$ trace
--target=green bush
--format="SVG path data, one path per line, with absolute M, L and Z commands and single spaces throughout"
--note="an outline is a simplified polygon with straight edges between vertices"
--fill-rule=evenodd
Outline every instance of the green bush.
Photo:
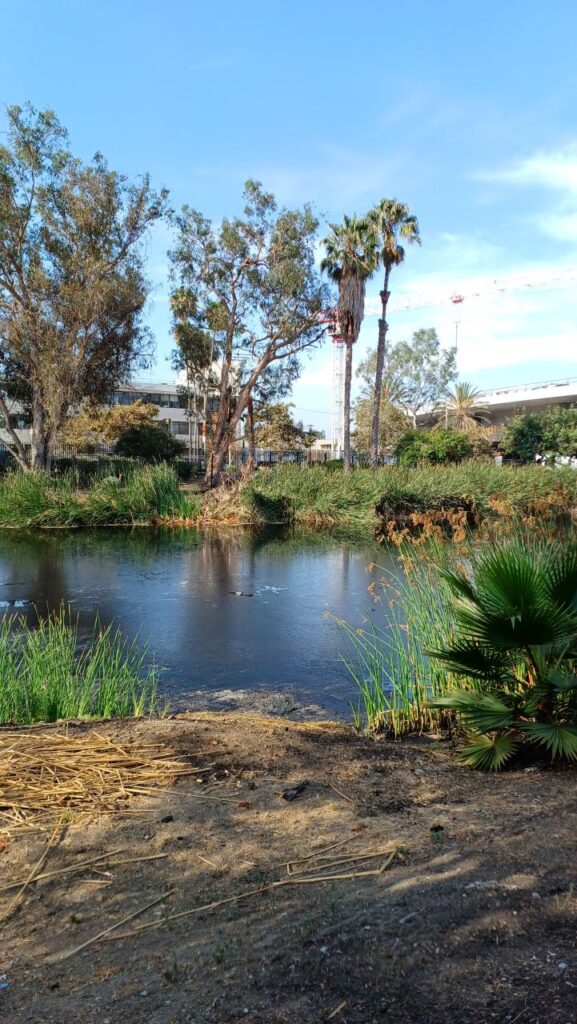
M 180 481 L 187 482 L 200 476 L 204 473 L 201 464 L 198 462 L 192 462 L 181 459 L 176 459 L 173 464 L 173 468 L 174 468 Z
M 131 427 L 122 434 L 116 443 L 114 450 L 116 454 L 125 457 L 139 459 L 149 463 L 155 463 L 169 461 L 183 455 L 185 448 L 183 443 L 163 428 L 159 426 L 145 424 Z
M 481 554 L 471 572 L 441 570 L 441 577 L 450 587 L 454 596 L 451 617 L 455 624 L 455 634 L 446 645 L 429 653 L 464 682 L 461 687 L 432 699 L 431 706 L 453 711 L 460 717 L 468 731 L 468 741 L 459 758 L 465 763 L 486 770 L 498 770 L 520 751 L 536 751 L 553 759 L 577 760 L 577 545 L 564 543 L 541 548 L 518 541 Z
M 437 428 L 429 431 L 412 430 L 405 433 L 396 446 L 395 453 L 401 465 L 417 465 L 422 462 L 435 464 L 444 463 L 458 463 L 470 458 L 475 454 L 475 446 L 470 435 L 454 430 Z
M 505 454 L 522 461 L 532 461 L 537 453 L 545 454 L 552 458 L 559 456 L 577 456 L 577 409 L 569 409 L 557 407 L 537 412 L 527 412 L 510 419 L 506 425 L 502 445 Z

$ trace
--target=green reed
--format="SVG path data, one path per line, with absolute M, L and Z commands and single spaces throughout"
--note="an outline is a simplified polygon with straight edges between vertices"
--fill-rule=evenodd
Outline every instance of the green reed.
M 33 722 L 77 718 L 107 718 L 159 714 L 163 709 L 157 693 L 157 671 L 146 666 L 146 649 L 140 648 L 136 642 L 124 639 L 119 631 L 110 626 L 101 629 L 97 623 L 88 644 L 79 645 L 78 626 L 63 608 L 59 613 L 38 621 L 32 628 L 22 615 L 7 616 L 0 624 L 0 723 L 28 724 Z

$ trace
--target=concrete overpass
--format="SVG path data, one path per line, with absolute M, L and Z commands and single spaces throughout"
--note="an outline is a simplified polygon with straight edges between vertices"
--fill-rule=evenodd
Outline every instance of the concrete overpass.
M 495 440 L 499 440 L 505 423 L 512 417 L 527 411 L 539 411 L 547 408 L 561 406 L 567 408 L 577 405 L 577 377 L 543 382 L 538 382 L 483 391 L 481 400 L 488 406 L 490 417 L 490 426 L 494 432 Z

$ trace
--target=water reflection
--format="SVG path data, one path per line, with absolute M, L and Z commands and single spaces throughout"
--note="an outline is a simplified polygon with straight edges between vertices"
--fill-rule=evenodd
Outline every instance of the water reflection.
M 368 594 L 365 566 L 376 557 L 383 563 L 384 551 L 365 541 L 289 531 L 133 530 L 112 529 L 97 531 L 0 532 L 0 601 L 32 601 L 42 615 L 67 603 L 79 618 L 81 631 L 90 632 L 96 615 L 104 625 L 114 621 L 127 636 L 140 635 L 161 668 L 162 689 L 185 704 L 195 691 L 279 689 L 334 710 L 346 709 L 354 691 L 340 656 L 346 649 L 337 626 L 327 612 L 355 623 L 376 612 Z M 34 606 L 21 609 L 30 622 L 34 621 Z

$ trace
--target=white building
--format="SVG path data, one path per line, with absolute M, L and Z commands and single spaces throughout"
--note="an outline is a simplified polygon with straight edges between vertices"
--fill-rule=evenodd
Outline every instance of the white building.
M 157 406 L 158 412 L 155 419 L 171 433 L 193 449 L 204 448 L 206 438 L 204 409 L 206 405 L 206 416 L 211 417 L 218 409 L 218 397 L 213 394 L 208 395 L 205 402 L 204 395 L 199 397 L 198 406 L 201 411 L 196 415 L 188 415 L 186 396 L 176 382 L 162 382 L 136 381 L 131 384 L 116 390 L 111 397 L 110 405 L 129 405 L 138 400 Z M 18 405 L 14 404 L 10 412 L 10 424 L 16 431 L 24 445 L 30 444 L 30 423 L 27 416 Z M 0 442 L 10 443 L 11 439 L 0 417 Z

